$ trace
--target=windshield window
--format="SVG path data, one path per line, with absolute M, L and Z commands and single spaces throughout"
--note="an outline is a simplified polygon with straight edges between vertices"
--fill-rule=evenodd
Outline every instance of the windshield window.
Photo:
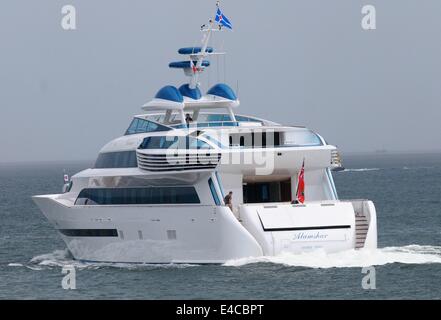
M 161 125 L 157 123 L 139 118 L 134 118 L 131 123 L 125 134 L 126 135 L 136 134 L 149 132 L 166 131 L 171 130 L 171 128 Z
M 207 143 L 199 139 L 193 137 L 185 136 L 156 136 L 150 137 L 145 138 L 139 147 L 139 149 L 167 149 L 171 148 L 182 149 L 211 149 L 211 146 Z

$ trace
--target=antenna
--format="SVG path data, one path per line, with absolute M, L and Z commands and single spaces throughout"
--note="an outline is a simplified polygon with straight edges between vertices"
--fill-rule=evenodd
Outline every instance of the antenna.
M 201 25 L 200 29 L 203 34 L 200 47 L 181 48 L 179 51 L 180 54 L 187 55 L 189 60 L 185 61 L 173 62 L 169 64 L 169 67 L 183 69 L 185 74 L 190 77 L 188 86 L 190 90 L 194 90 L 200 85 L 199 82 L 200 75 L 210 64 L 208 60 L 204 60 L 207 56 L 214 55 L 223 55 L 223 52 L 213 52 L 212 48 L 208 46 L 213 32 L 222 31 L 224 26 L 229 29 L 232 29 L 232 25 L 222 12 L 221 13 L 219 6 L 221 1 L 217 1 L 216 4 L 217 9 L 215 17 L 208 20 L 208 24 Z M 224 71 L 224 78 L 226 78 L 226 71 Z M 218 77 L 219 75 L 219 65 L 218 67 Z
M 223 60 L 224 72 L 224 83 L 228 82 L 227 81 L 226 79 L 227 77 L 227 73 L 226 75 L 227 69 L 227 64 L 226 55 L 224 55 L 223 58 L 224 62 Z
M 237 78 L 236 85 L 236 94 L 239 98 L 239 81 Z

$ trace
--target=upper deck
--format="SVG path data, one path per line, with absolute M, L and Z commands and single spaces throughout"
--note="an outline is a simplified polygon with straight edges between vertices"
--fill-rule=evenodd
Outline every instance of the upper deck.
M 208 140 L 212 144 L 223 149 L 227 148 L 244 147 L 268 147 L 272 146 L 281 147 L 296 147 L 319 146 L 326 145 L 325 140 L 321 136 L 309 129 L 302 126 L 286 126 L 267 120 L 255 117 L 243 115 L 236 115 L 235 121 L 231 120 L 229 114 L 215 113 L 203 113 L 199 114 L 196 121 L 190 121 L 184 124 L 172 117 L 167 118 L 164 113 L 152 113 L 135 116 L 123 137 L 116 140 L 126 141 L 143 139 L 150 136 L 165 136 L 170 137 L 177 136 L 196 135 Z
M 235 115 L 235 119 L 233 121 L 229 114 L 219 113 L 200 113 L 194 120 L 190 113 L 186 114 L 192 119 L 183 124 L 179 118 L 179 114 L 172 114 L 167 117 L 166 113 L 162 112 L 163 113 L 151 113 L 139 115 L 136 115 L 126 132 L 125 135 L 162 131 L 190 128 L 216 128 L 247 127 L 281 126 L 280 124 L 270 121 L 254 117 L 242 115 Z
M 293 156 L 303 158 L 307 152 L 310 157 L 326 159 L 319 166 L 326 167 L 330 165 L 331 151 L 336 147 L 327 145 L 326 141 L 318 134 L 302 126 L 285 126 L 268 120 L 236 113 L 240 103 L 237 93 L 226 83 L 216 83 L 212 86 L 201 87 L 198 76 L 211 65 L 209 59 L 212 55 L 223 54 L 208 46 L 214 22 L 210 20 L 210 26 L 201 30 L 204 34 L 201 47 L 187 47 L 177 50 L 180 56 L 186 56 L 185 60 L 170 63 L 169 67 L 183 70 L 189 81 L 178 86 L 166 85 L 159 89 L 153 98 L 141 107 L 146 113 L 135 116 L 124 135 L 110 142 L 102 148 L 97 163 L 97 168 L 118 167 L 125 165 L 136 166 L 136 158 L 140 162 L 146 160 L 139 157 L 146 157 L 153 163 L 158 157 L 170 152 L 178 154 L 183 157 L 192 154 L 199 156 L 209 151 L 221 155 L 223 160 L 227 154 L 256 155 L 270 151 L 275 152 L 277 157 L 287 159 L 283 167 L 292 167 Z

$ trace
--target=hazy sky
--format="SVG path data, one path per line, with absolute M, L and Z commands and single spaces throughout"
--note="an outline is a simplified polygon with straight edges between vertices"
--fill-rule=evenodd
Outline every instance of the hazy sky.
M 286 124 L 306 125 L 346 152 L 370 151 L 384 149 L 396 151 L 441 150 L 441 0 L 393 0 L 351 0 L 243 1 L 223 0 L 222 9 L 234 25 L 234 31 L 217 34 L 215 45 L 228 52 L 227 58 L 213 59 L 210 73 L 204 76 L 203 88 L 219 79 L 239 88 L 240 113 L 254 115 Z M 36 160 L 94 159 L 102 145 L 124 133 L 133 115 L 142 113 L 140 107 L 165 84 L 181 85 L 186 79 L 181 71 L 168 69 L 168 63 L 179 58 L 176 49 L 199 44 L 201 34 L 198 29 L 215 11 L 215 0 L 152 0 L 108 1 L 98 0 L 1 0 L 0 9 L 0 162 Z M 67 4 L 75 5 L 77 12 L 77 31 L 66 31 L 61 28 L 61 7 Z M 377 30 L 366 31 L 361 28 L 361 7 L 367 4 L 376 5 Z

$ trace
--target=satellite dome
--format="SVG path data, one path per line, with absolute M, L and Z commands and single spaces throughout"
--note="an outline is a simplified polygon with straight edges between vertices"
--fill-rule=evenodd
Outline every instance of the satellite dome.
M 183 84 L 179 89 L 180 93 L 184 96 L 196 100 L 200 99 L 202 95 L 201 94 L 200 89 L 197 87 L 193 89 L 192 90 L 189 86 L 189 84 Z
M 237 100 L 237 97 L 233 90 L 227 85 L 223 83 L 220 83 L 215 85 L 207 91 L 207 95 L 208 94 L 220 97 L 231 100 Z
M 155 96 L 155 98 L 159 99 L 168 100 L 170 101 L 182 103 L 183 101 L 183 97 L 181 93 L 176 87 L 172 86 L 165 86 L 159 90 Z

